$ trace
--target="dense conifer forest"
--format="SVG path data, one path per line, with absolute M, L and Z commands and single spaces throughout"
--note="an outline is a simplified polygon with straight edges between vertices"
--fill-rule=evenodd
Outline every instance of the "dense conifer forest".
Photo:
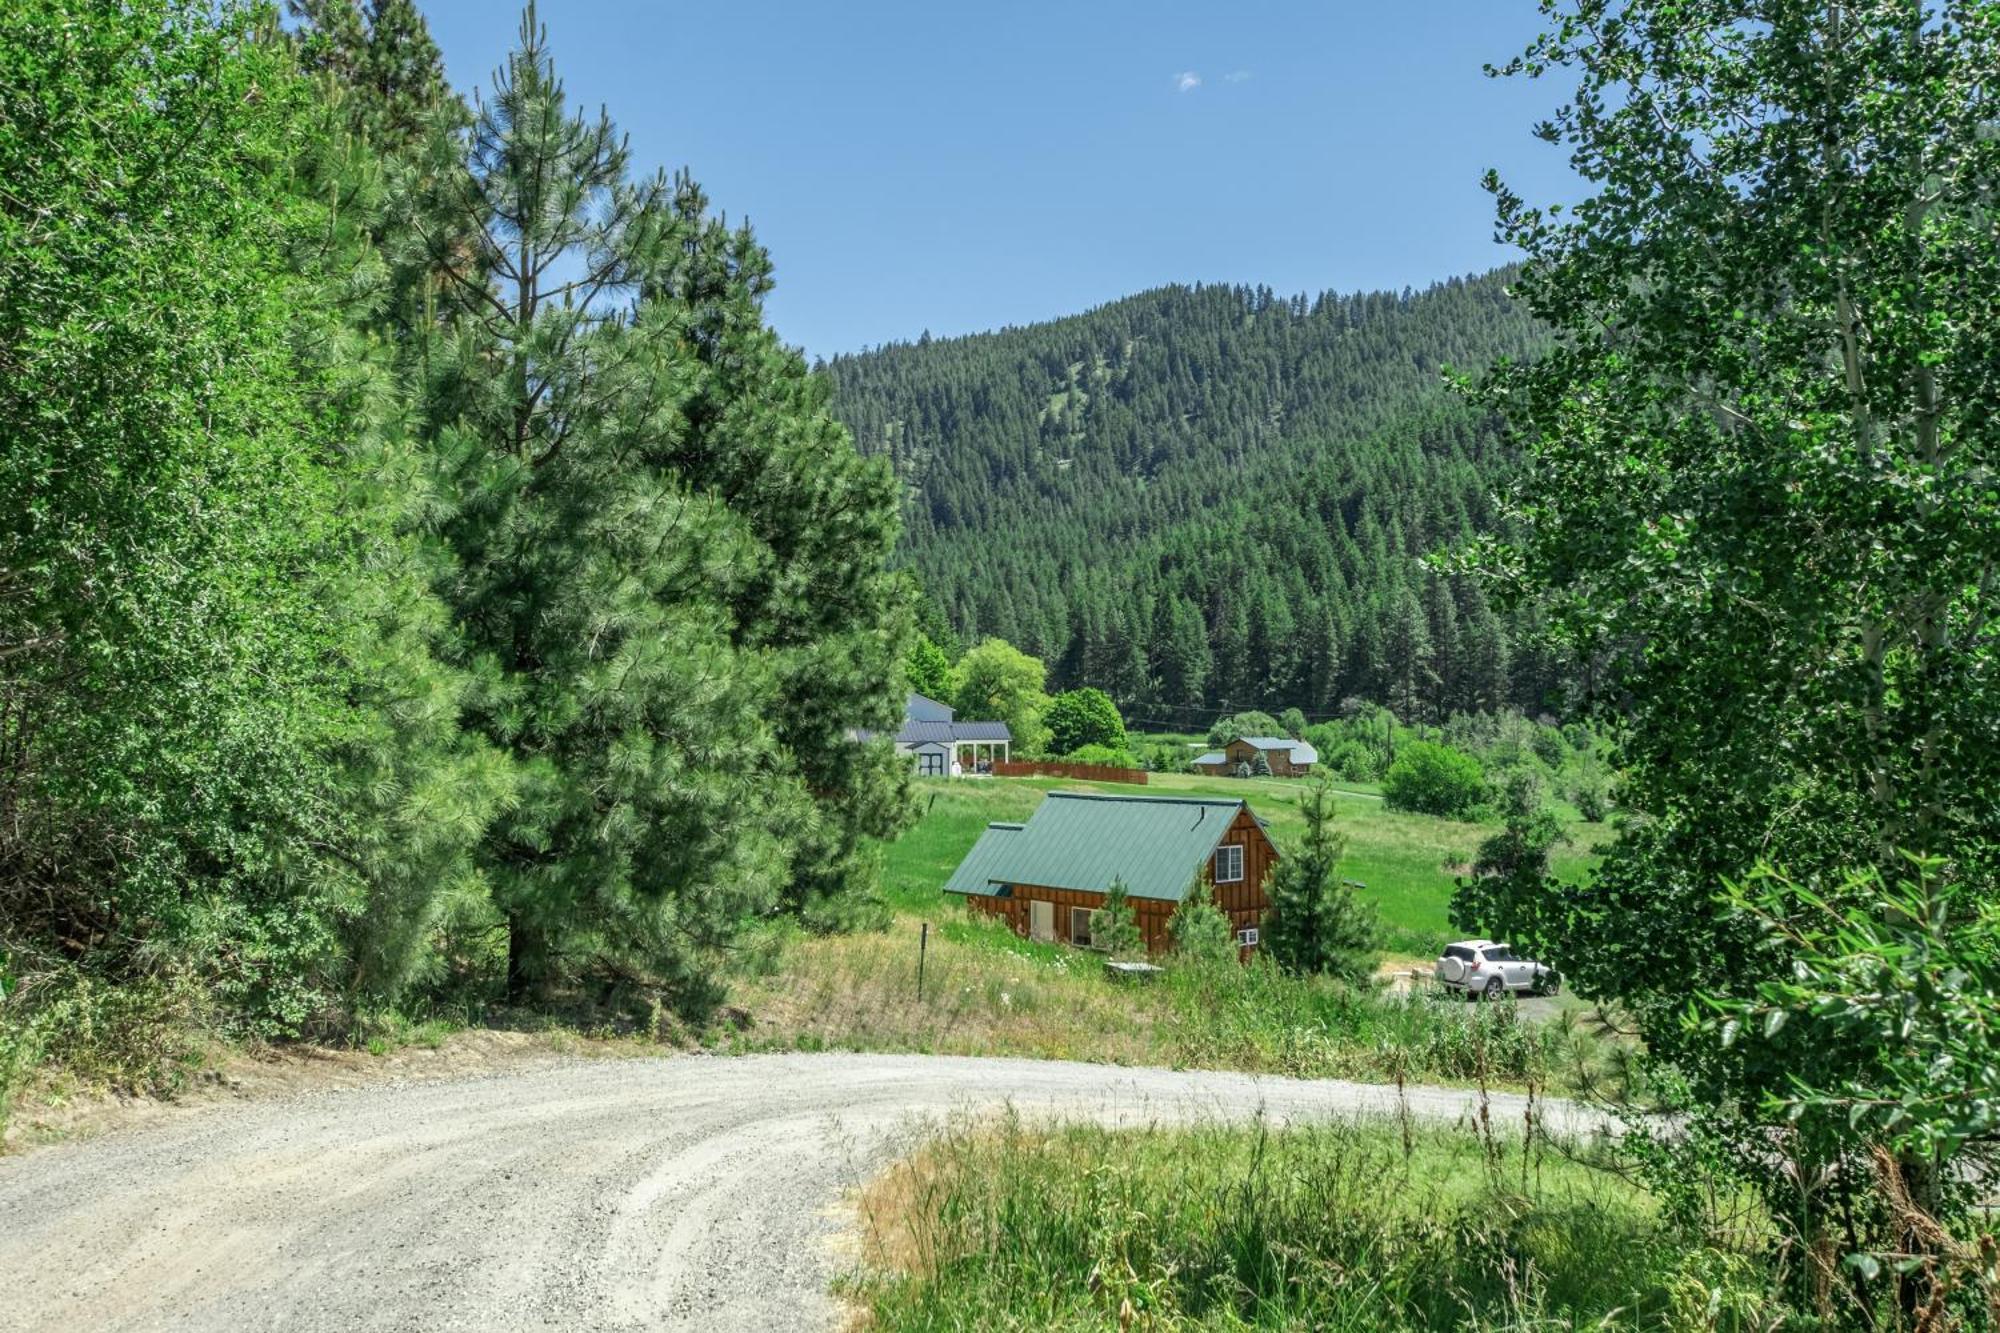
M 1138 719 L 1202 726 L 1219 709 L 1253 706 L 1328 715 L 1347 697 L 1374 698 L 1413 720 L 1515 705 L 1537 711 L 1558 705 L 1561 671 L 1474 582 L 1430 574 L 1422 558 L 1497 523 L 1495 496 L 1513 462 L 1494 420 L 1453 392 L 1447 376 L 1531 352 L 1541 341 L 1535 322 L 1508 296 L 1506 271 L 1409 292 L 1281 297 L 1265 287 L 1176 286 L 1143 293 L 1068 319 L 985 335 L 897 344 L 831 361 L 836 409 L 865 452 L 889 457 L 905 490 L 904 560 L 931 595 L 934 633 L 1001 637 L 1050 662 L 1051 687 L 1101 686 Z

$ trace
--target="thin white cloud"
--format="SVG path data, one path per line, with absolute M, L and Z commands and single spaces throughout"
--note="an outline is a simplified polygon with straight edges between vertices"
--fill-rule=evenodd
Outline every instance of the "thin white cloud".
M 1176 91 L 1183 94 L 1191 92 L 1200 87 L 1202 82 L 1200 75 L 1196 71 L 1186 70 L 1175 75 L 1174 79 Z
M 1225 76 L 1225 81 L 1234 84 L 1246 82 L 1252 78 L 1252 72 L 1246 69 L 1236 69 Z

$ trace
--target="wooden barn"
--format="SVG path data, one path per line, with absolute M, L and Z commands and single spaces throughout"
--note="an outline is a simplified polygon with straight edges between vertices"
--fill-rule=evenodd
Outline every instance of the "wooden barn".
M 1256 948 L 1266 904 L 1265 882 L 1278 854 L 1261 820 L 1240 800 L 1051 792 L 1026 823 L 991 823 L 945 886 L 945 892 L 964 896 L 973 909 L 1006 919 L 1018 935 L 1089 947 L 1091 912 L 1102 907 L 1109 884 L 1121 879 L 1148 950 L 1158 952 L 1170 947 L 1169 918 L 1197 880 L 1232 921 L 1244 949 Z

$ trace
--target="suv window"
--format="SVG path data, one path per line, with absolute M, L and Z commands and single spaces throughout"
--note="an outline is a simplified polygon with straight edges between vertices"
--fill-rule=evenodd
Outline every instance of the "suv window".
M 1487 960 L 1496 962 L 1513 961 L 1518 961 L 1506 945 L 1489 948 L 1485 951 Z
M 1445 957 L 1471 961 L 1475 958 L 1474 951 L 1468 947 L 1454 945 L 1447 946 L 1443 953 Z

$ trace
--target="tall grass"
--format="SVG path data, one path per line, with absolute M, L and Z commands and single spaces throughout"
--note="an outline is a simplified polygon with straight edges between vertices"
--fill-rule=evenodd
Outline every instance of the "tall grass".
M 1513 1003 L 1475 1004 L 1424 995 L 1403 997 L 1353 990 L 1324 979 L 1287 976 L 1266 961 L 1204 966 L 1172 962 L 1158 980 L 1143 985 L 1113 981 L 1096 954 L 1019 939 L 998 922 L 961 918 L 932 930 L 918 996 L 919 923 L 903 917 L 891 932 L 838 937 L 784 934 L 753 954 L 733 986 L 752 1023 L 715 1034 L 727 1049 L 856 1049 L 1015 1056 L 1238 1070 L 1289 1075 L 1567 1090 L 1621 1076 L 1622 1049 L 1566 1018 L 1535 1023 L 1522 1018 Z
M 954 1122 L 861 1196 L 865 1269 L 850 1291 L 880 1330 L 984 1329 L 1220 1328 L 1541 1330 L 1546 1329 L 1775 1330 L 1783 1313 L 1758 1244 L 1725 1249 L 1679 1231 L 1634 1187 L 1520 1139 L 1495 1147 L 1474 1135 L 1366 1122 L 1287 1127 L 1198 1125 L 1121 1131 L 1088 1124 L 1038 1128 L 1011 1114 L 997 1122 Z

